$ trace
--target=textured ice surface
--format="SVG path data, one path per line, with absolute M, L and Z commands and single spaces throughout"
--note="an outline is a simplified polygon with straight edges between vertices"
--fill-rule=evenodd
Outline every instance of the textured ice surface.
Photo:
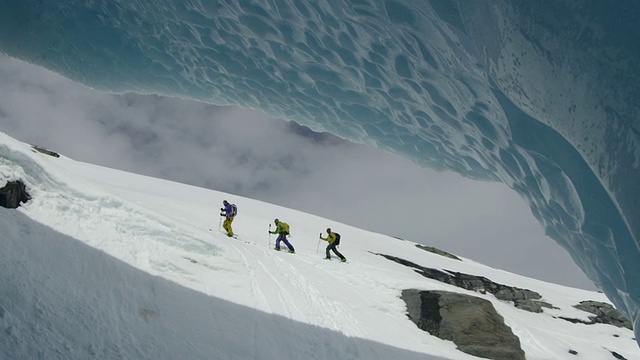
M 0 0 L 0 51 L 46 67 L 92 87 L 117 92 L 133 91 L 186 97 L 222 105 L 229 104 L 261 109 L 270 114 L 409 157 L 428 167 L 453 170 L 473 178 L 502 181 L 523 195 L 550 235 L 571 253 L 575 261 L 621 310 L 639 325 L 640 283 L 640 255 L 637 242 L 640 234 L 640 140 L 638 115 L 640 43 L 637 39 L 635 22 L 640 16 L 640 10 L 635 1 L 515 1 L 307 0 L 203 1 L 165 0 L 16 1 Z

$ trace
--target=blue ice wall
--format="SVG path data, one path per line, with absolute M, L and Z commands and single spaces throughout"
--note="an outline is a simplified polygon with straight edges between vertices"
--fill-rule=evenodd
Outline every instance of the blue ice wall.
M 287 118 L 310 127 L 401 154 L 431 168 L 453 170 L 472 178 L 502 181 L 524 196 L 549 234 L 571 253 L 575 261 L 638 326 L 639 322 L 640 288 L 640 191 L 638 181 L 640 158 L 638 109 L 640 90 L 640 43 L 636 37 L 640 8 L 635 1 L 567 0 L 544 1 L 440 0 L 255 0 L 251 1 L 155 0 L 16 1 L 0 0 L 0 51 L 43 66 L 96 88 L 117 92 L 155 93 L 191 98 L 222 105 L 230 104 L 261 109 L 275 117 Z

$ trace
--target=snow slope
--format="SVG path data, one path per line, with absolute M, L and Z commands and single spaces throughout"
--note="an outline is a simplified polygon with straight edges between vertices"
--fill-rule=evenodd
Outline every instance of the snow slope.
M 640 188 L 637 181 L 640 167 L 640 102 L 640 48 L 636 33 L 640 10 L 636 0 L 600 1 L 491 1 L 339 0 L 323 1 L 293 0 L 155 1 L 103 0 L 60 2 L 0 0 L 0 52 L 36 64 L 91 87 L 111 92 L 164 95 L 259 110 L 275 118 L 280 118 L 398 154 L 430 168 L 455 171 L 469 178 L 503 182 L 524 198 L 548 235 L 567 251 L 583 271 L 640 329 Z M 55 121 L 44 116 L 42 123 L 55 127 Z
M 408 319 L 400 291 L 410 288 L 453 291 L 489 299 L 518 337 L 528 359 L 612 359 L 612 351 L 629 359 L 640 359 L 640 355 L 631 330 L 601 324 L 583 325 L 561 320 L 559 316 L 589 321 L 589 314 L 571 307 L 583 300 L 610 302 L 600 293 L 564 287 L 507 273 L 466 259 L 458 261 L 418 249 L 415 244 L 255 200 L 82 163 L 63 156 L 56 158 L 32 151 L 30 146 L 0 133 L 0 186 L 6 181 L 20 179 L 26 183 L 33 199 L 19 210 L 0 209 L 0 226 L 4 229 L 0 257 L 0 359 L 431 359 L 477 359 L 461 352 L 451 343 L 426 334 Z M 472 292 L 424 278 L 408 268 L 388 260 L 375 253 L 397 256 L 424 266 L 484 276 L 499 283 L 535 290 L 558 309 L 547 309 L 541 314 L 528 313 L 490 295 Z M 274 251 L 269 227 L 275 216 L 291 225 L 296 254 Z M 329 226 L 342 235 L 341 252 L 350 260 L 346 263 L 322 260 L 324 245 L 318 243 L 318 234 Z M 239 214 L 233 225 L 240 239 L 229 239 L 219 229 L 219 208 L 224 198 L 238 205 Z

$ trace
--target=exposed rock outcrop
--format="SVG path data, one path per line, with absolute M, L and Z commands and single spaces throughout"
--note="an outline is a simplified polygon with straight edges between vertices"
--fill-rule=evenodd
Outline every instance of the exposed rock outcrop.
M 590 321 L 561 317 L 561 319 L 575 323 L 580 323 L 589 325 L 598 323 L 611 325 L 619 327 L 624 327 L 632 330 L 631 322 L 624 317 L 619 311 L 609 304 L 596 301 L 583 301 L 579 304 L 574 306 L 575 308 L 597 315 L 589 317 Z
M 583 301 L 573 307 L 597 315 L 589 318 L 595 323 L 610 324 L 619 327 L 624 327 L 632 330 L 631 322 L 624 317 L 621 313 L 610 304 L 596 301 Z
M 417 244 L 416 247 L 420 249 L 434 253 L 443 256 L 453 259 L 461 261 L 461 259 L 454 255 L 434 247 Z
M 21 203 L 25 203 L 31 199 L 29 194 L 26 189 L 24 183 L 18 180 L 19 181 L 15 181 L 7 182 L 5 186 L 0 189 L 0 206 L 14 209 L 18 207 Z
M 54 157 L 59 158 L 60 156 L 58 153 L 48 149 L 40 147 L 36 145 L 32 145 L 32 149 L 41 153 Z
M 520 345 L 519 339 L 504 322 L 503 317 L 497 313 L 491 302 L 474 296 L 442 291 L 424 291 L 412 289 L 402 291 L 402 298 L 407 305 L 408 317 L 420 328 L 441 339 L 453 341 L 460 351 L 476 356 L 490 359 L 513 360 L 525 360 L 525 354 Z
M 446 270 L 442 271 L 421 266 L 412 262 L 393 256 L 382 254 L 377 254 L 403 265 L 414 268 L 416 272 L 428 278 L 459 287 L 463 289 L 485 293 L 490 293 L 500 300 L 509 301 L 513 302 L 516 307 L 523 310 L 534 312 L 543 312 L 543 307 L 550 308 L 554 307 L 550 304 L 540 301 L 541 295 L 534 291 L 519 288 L 497 283 L 485 277 Z

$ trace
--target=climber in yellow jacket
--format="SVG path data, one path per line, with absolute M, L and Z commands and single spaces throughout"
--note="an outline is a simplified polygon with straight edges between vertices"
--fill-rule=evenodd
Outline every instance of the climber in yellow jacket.
M 340 244 L 340 236 L 338 233 L 332 232 L 330 228 L 325 229 L 328 234 L 326 238 L 322 237 L 322 233 L 320 233 L 320 239 L 328 242 L 329 243 L 326 249 L 326 255 L 325 259 L 331 260 L 330 251 L 332 251 L 340 258 L 342 262 L 346 262 L 346 258 L 338 251 L 336 247 Z

